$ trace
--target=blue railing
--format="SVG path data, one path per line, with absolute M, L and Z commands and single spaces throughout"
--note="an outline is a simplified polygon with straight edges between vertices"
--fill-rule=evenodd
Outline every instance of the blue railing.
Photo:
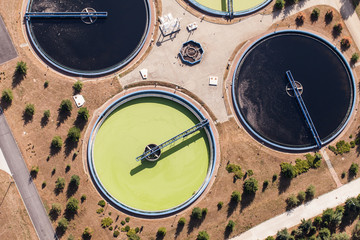
M 108 16 L 108 12 L 27 12 L 25 13 L 25 17 L 28 21 L 31 18 L 76 18 L 89 17 L 93 17 L 104 18 Z
M 209 123 L 208 119 L 204 119 L 199 123 L 192 127 L 186 130 L 172 138 L 168 140 L 153 148 L 148 150 L 141 155 L 137 157 L 136 156 L 136 161 L 140 161 L 149 156 L 155 153 L 161 149 L 169 145 L 182 138 L 184 138 L 199 130 L 200 130 L 209 124 Z
M 233 0 L 227 0 L 228 4 L 228 8 L 229 18 L 233 18 Z
M 303 100 L 295 82 L 292 75 L 290 70 L 289 69 L 286 73 L 288 79 L 291 85 L 294 92 L 294 94 L 297 100 L 301 110 L 310 129 L 317 145 L 320 150 L 322 144 L 319 136 L 314 125 L 309 113 Z

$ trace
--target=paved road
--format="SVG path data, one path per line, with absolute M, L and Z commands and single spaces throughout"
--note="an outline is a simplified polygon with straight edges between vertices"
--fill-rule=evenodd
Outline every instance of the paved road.
M 15 141 L 7 123 L 4 115 L 0 113 L 0 147 L 6 160 L 14 179 L 21 196 L 34 226 L 40 240 L 44 240 L 57 239 L 55 233 L 39 196 L 36 188 L 34 184 L 29 176 L 29 172 L 23 159 L 20 151 Z
M 13 45 L 10 37 L 7 31 L 4 23 L 0 15 L 0 64 L 4 63 L 16 57 L 17 57 L 17 53 Z

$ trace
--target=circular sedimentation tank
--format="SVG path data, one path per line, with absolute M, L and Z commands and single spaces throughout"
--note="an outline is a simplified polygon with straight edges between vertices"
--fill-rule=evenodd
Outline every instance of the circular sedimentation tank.
M 205 117 L 192 104 L 183 98 L 165 91 L 147 90 L 127 95 L 117 100 L 102 113 L 93 128 L 88 147 L 88 163 L 91 175 L 96 186 L 107 199 L 116 206 L 136 214 L 152 216 L 158 216 L 167 215 L 181 210 L 196 200 L 203 192 L 209 183 L 214 169 L 216 158 L 215 154 L 216 150 L 213 134 L 210 125 L 162 149 L 158 159 L 151 161 L 145 159 L 138 162 L 135 158 L 143 153 L 146 146 L 156 146 L 199 123 Z
M 272 1 L 270 0 L 243 0 L 239 1 L 229 0 L 189 0 L 190 3 L 201 10 L 208 13 L 212 15 L 229 16 L 229 8 L 232 4 L 232 16 L 241 16 L 253 13 L 264 7 Z
M 329 143 L 345 128 L 353 111 L 356 95 L 355 81 L 351 69 L 343 55 L 328 41 L 316 35 L 303 31 L 288 30 L 272 33 L 261 38 L 251 45 L 244 53 L 240 59 L 233 76 L 232 93 L 233 101 L 236 111 L 242 122 L 253 136 L 262 142 L 279 149 L 290 150 L 309 150 L 318 147 L 301 108 L 290 86 L 286 71 L 290 70 L 318 135 L 322 145 Z
M 107 17 L 99 17 L 49 18 L 31 18 L 26 20 L 26 26 L 29 38 L 33 46 L 42 57 L 58 69 L 72 74 L 88 76 L 105 74 L 116 70 L 128 64 L 139 52 L 142 48 L 149 32 L 149 27 L 151 23 L 151 15 L 150 6 L 148 0 L 134 0 L 126 2 L 107 0 L 88 0 L 78 1 L 64 0 L 60 2 L 56 2 L 48 0 L 29 0 L 26 12 L 107 12 Z

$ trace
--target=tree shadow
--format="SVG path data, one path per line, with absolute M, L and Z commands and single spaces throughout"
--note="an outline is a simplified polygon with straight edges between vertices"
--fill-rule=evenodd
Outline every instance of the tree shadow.
M 82 234 L 82 239 L 85 240 L 89 240 L 93 237 L 91 236 L 85 235 L 87 236 L 83 235 Z
M 55 187 L 54 190 L 55 195 L 57 196 L 64 191 L 62 190 L 64 189 L 60 189 Z
M 56 221 L 57 220 L 59 216 L 56 211 L 50 210 L 49 215 L 50 220 L 52 221 Z
M 335 28 L 334 29 L 333 27 L 332 32 L 333 39 L 336 39 L 340 36 L 341 32 Z
M 83 117 L 77 116 L 76 121 L 75 119 L 74 125 L 80 129 L 81 130 L 83 130 L 87 122 L 87 121 L 82 118 Z
M 254 199 L 256 194 L 254 193 L 247 193 L 243 192 L 242 194 L 242 198 L 240 203 L 241 207 L 240 212 L 241 212 L 252 203 Z
M 345 231 L 346 227 L 347 227 L 353 224 L 354 221 L 358 218 L 358 214 L 355 212 L 349 212 L 345 211 L 341 220 L 341 222 L 339 226 L 339 230 L 342 232 L 343 231 Z
M 296 4 L 295 1 L 289 0 L 291 1 L 285 1 L 284 12 L 283 10 L 284 15 L 284 18 L 288 17 L 294 9 Z
M 50 145 L 50 155 L 53 156 L 59 153 L 61 149 L 62 148 L 55 147 L 52 145 Z
M 69 184 L 66 192 L 67 198 L 69 198 L 75 194 L 78 189 L 78 187 L 75 182 L 70 182 Z
M 41 122 L 40 123 L 42 128 L 43 128 L 48 124 L 49 120 L 50 119 L 45 116 L 44 115 L 41 119 Z
M 11 106 L 12 102 L 11 100 L 10 102 L 5 100 L 2 98 L 1 99 L 1 103 L 0 104 L 1 108 L 5 110 L 9 108 Z
M 281 174 L 280 176 L 278 189 L 278 193 L 279 195 L 285 192 L 289 187 L 291 183 L 291 179 L 286 177 L 285 177 Z
M 227 218 L 229 218 L 237 208 L 238 206 L 238 202 L 235 200 L 231 199 L 229 203 L 228 203 Z
M 229 239 L 230 234 L 234 231 L 229 227 L 227 225 L 224 232 L 224 239 Z
M 15 88 L 17 86 L 21 83 L 25 76 L 21 74 L 16 71 L 13 73 L 12 80 L 12 88 Z
M 356 177 L 356 173 L 355 175 L 352 171 L 351 172 L 349 168 L 347 176 L 347 179 L 350 183 L 350 181 L 354 180 L 354 178 Z
M 177 224 L 177 226 L 175 234 L 175 238 L 177 238 L 180 234 L 184 228 L 184 224 Z
M 65 120 L 67 120 L 71 115 L 71 111 L 62 110 L 59 108 L 58 112 L 57 123 L 57 127 L 60 127 L 61 124 L 65 122 Z
M 73 220 L 75 216 L 77 213 L 72 211 L 70 211 L 66 209 L 64 213 L 64 217 L 69 221 Z
M 202 219 L 198 219 L 191 216 L 190 219 L 188 226 L 187 232 L 189 235 L 192 231 L 193 233 L 194 228 L 198 228 L 201 224 L 202 223 Z
M 60 238 L 65 234 L 65 230 L 64 230 L 58 226 L 56 227 L 56 231 L 55 231 L 57 236 Z
M 156 236 L 156 240 L 160 240 L 164 239 L 165 236 L 159 233 L 157 233 Z
M 65 143 L 65 153 L 66 157 L 68 157 L 72 151 L 73 149 L 77 148 L 78 144 L 78 142 L 75 142 L 69 138 L 66 138 Z
M 274 5 L 272 13 L 272 17 L 273 19 L 277 18 L 280 14 L 282 10 L 283 9 L 279 9 L 275 6 L 277 5 Z
M 343 19 L 346 20 L 352 15 L 355 13 L 356 3 L 358 3 L 358 1 L 351 1 L 353 0 L 348 1 L 344 0 L 341 0 L 342 5 L 341 5 L 340 9 L 340 13 Z M 355 4 L 353 3 L 355 2 Z

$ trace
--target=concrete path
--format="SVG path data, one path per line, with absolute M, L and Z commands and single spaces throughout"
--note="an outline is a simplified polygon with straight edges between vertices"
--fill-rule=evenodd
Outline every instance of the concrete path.
M 4 23 L 0 15 L 0 65 L 16 57 L 17 57 L 17 53 L 14 47 L 10 37 L 8 33 Z
M 360 192 L 360 179 L 357 179 L 336 189 L 315 199 L 308 203 L 300 206 L 291 211 L 284 213 L 262 223 L 258 225 L 244 233 L 238 236 L 233 238 L 233 240 L 260 240 L 264 239 L 268 236 L 276 235 L 277 231 L 278 231 L 284 228 L 289 228 L 294 226 L 300 223 L 302 219 L 308 219 L 320 214 L 327 208 L 333 208 L 345 202 L 348 198 L 352 197 L 356 197 Z
M 324 148 L 320 150 L 321 153 L 326 163 L 331 175 L 335 182 L 337 186 L 337 187 L 341 187 L 342 185 L 332 165 L 328 155 L 327 154 L 327 153 Z
M 0 112 L 0 148 L 7 163 L 11 172 L 26 208 L 37 233 L 39 239 L 44 240 L 57 239 L 54 231 L 47 214 L 45 210 L 42 202 L 39 196 L 36 188 L 31 178 L 27 167 L 24 160 L 6 121 L 5 116 Z

